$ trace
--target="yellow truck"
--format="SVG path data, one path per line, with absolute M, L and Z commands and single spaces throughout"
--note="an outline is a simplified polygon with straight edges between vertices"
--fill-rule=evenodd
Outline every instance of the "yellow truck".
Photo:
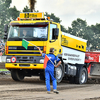
M 59 23 L 53 22 L 49 17 L 45 17 L 44 14 L 45 13 L 31 13 L 33 12 L 27 13 L 20 13 L 19 17 L 15 20 L 10 22 L 10 26 L 9 31 L 7 34 L 8 26 L 9 25 L 5 25 L 5 32 L 4 39 L 8 39 L 7 40 L 5 47 L 5 53 L 7 56 L 5 66 L 7 69 L 11 71 L 12 80 L 19 81 L 23 80 L 25 76 L 40 76 L 40 79 L 44 79 L 44 70 L 43 66 L 44 62 L 44 59 L 39 52 L 39 50 L 34 46 L 32 44 L 36 45 L 37 46 L 43 51 L 41 52 L 48 54 L 51 47 L 55 49 L 54 54 L 60 58 L 62 62 L 62 64 L 57 68 L 55 68 L 55 76 L 57 80 L 57 82 L 61 82 L 63 78 L 64 79 L 68 79 L 71 82 L 73 82 L 81 84 L 85 83 L 87 80 L 87 74 L 86 65 L 84 64 L 86 47 L 87 40 L 71 35 L 67 33 L 61 32 L 61 28 Z M 22 45 L 22 39 L 24 39 L 30 42 L 31 44 L 28 45 L 28 49 L 26 50 Z M 55 63 L 56 65 L 56 60 Z

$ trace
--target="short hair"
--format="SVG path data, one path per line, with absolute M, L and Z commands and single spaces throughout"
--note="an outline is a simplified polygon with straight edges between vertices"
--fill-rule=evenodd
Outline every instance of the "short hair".
M 53 53 L 54 52 L 54 48 L 50 48 L 50 53 Z

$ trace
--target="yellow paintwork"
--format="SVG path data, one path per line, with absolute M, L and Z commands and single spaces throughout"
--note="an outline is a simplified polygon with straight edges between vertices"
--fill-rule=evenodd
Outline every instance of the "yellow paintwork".
M 34 50 L 9 50 L 9 52 L 38 52 L 40 51 Z M 43 51 L 42 50 L 42 52 L 43 52 Z
M 15 23 L 23 24 L 27 24 L 31 23 L 32 25 L 32 23 L 43 22 L 51 22 L 47 20 L 43 21 L 45 20 L 23 20 L 25 19 L 18 21 L 14 21 L 10 22 L 10 24 Z
M 7 41 L 6 45 L 7 43 L 7 46 L 22 46 L 22 41 Z M 34 46 L 32 44 L 36 45 L 37 46 L 46 46 L 46 41 L 42 42 L 44 41 L 30 41 L 28 42 L 33 43 L 28 45 L 29 46 Z M 37 50 L 8 50 L 8 52 L 30 52 L 34 51 L 35 52 L 40 52 Z M 6 52 L 4 53 L 7 55 L 22 55 L 26 56 L 24 55 L 29 56 L 41 56 L 41 54 L 6 54 Z
M 20 17 L 18 17 L 22 19 L 25 18 L 44 18 L 44 13 L 35 13 L 29 12 L 31 13 L 20 13 Z
M 86 42 L 76 39 L 63 35 L 62 36 L 62 46 L 68 47 L 74 49 L 85 52 L 86 50 Z M 81 47 L 84 46 L 84 48 Z M 63 41 L 63 39 L 64 39 L 64 40 Z
M 22 41 L 7 41 L 7 46 L 22 46 Z M 41 46 L 46 45 L 46 41 L 42 42 L 44 41 L 30 41 L 28 42 L 33 43 L 31 44 L 28 44 L 28 46 L 34 46 L 32 45 L 33 44 L 38 46 Z
M 59 23 L 52 22 L 52 24 L 56 24 L 57 26 L 58 29 L 59 27 L 59 35 L 57 40 L 51 43 L 49 42 L 50 36 L 50 26 L 49 24 L 48 35 L 47 48 L 47 53 L 49 53 L 50 48 L 55 48 L 54 54 L 57 56 L 58 54 L 62 54 L 61 40 L 61 36 L 60 25 Z M 61 52 L 59 52 L 59 49 L 61 49 Z
M 39 64 L 27 63 L 21 63 L 21 64 L 25 65 L 26 64 L 30 64 L 30 66 L 28 67 L 23 66 L 23 67 L 19 65 L 19 63 L 6 63 L 5 66 L 7 69 L 44 69 L 43 66 L 43 64 Z
M 18 55 L 23 56 L 41 56 L 41 54 L 5 54 L 10 56 L 13 55 L 20 56 Z
M 59 34 L 58 39 L 54 42 L 50 43 L 49 38 L 50 40 L 50 21 L 46 20 L 33 20 L 35 21 L 29 20 L 31 21 L 27 20 L 28 21 L 25 20 L 23 21 L 13 21 L 10 23 L 20 23 L 18 24 L 23 23 L 24 24 L 25 23 L 29 23 L 44 22 L 49 22 L 48 29 L 48 40 L 46 41 L 28 41 L 30 42 L 37 46 L 46 46 L 46 54 L 50 53 L 49 52 L 49 50 L 52 46 L 52 48 L 55 48 L 55 50 L 54 54 L 57 55 L 62 53 L 61 41 L 61 37 L 60 24 L 58 23 L 52 22 L 52 24 L 56 24 L 59 29 Z M 15 64 L 13 63 L 6 63 L 5 66 L 7 69 L 13 69 L 11 68 L 22 69 L 43 69 L 43 64 L 37 64 L 37 66 L 33 66 L 35 65 L 30 63 L 30 67 L 21 67 L 20 68 L 19 63 L 15 63 Z M 7 46 L 22 46 L 22 41 L 7 41 Z M 42 56 L 39 54 L 5 54 L 8 55 L 18 55 L 23 56 L 21 55 L 26 56 Z M 32 50 L 25 50 L 27 51 L 23 50 L 8 50 L 8 52 L 15 52 L 13 51 L 20 52 L 25 52 L 23 51 L 28 52 L 32 52 Z M 33 50 L 35 52 L 40 52 L 36 50 L 37 51 Z M 32 46 L 30 43 L 28 46 Z M 61 49 L 61 51 L 59 54 L 59 50 Z M 15 65 L 16 64 L 17 64 L 17 66 Z

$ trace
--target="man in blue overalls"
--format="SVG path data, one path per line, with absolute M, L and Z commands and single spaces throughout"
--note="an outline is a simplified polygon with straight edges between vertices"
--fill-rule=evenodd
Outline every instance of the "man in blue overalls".
M 50 93 L 51 89 L 50 88 L 50 77 L 51 77 L 53 85 L 53 92 L 57 94 L 59 93 L 57 90 L 57 82 L 54 76 L 54 67 L 58 67 L 61 63 L 60 59 L 56 56 L 54 54 L 54 48 L 50 48 L 50 52 L 51 53 L 47 54 L 47 56 L 50 60 L 47 62 L 47 65 L 45 69 L 45 79 L 47 91 L 47 93 Z M 39 50 L 42 56 L 45 57 L 46 54 L 44 52 L 43 54 L 39 47 L 37 47 Z M 58 62 L 57 66 L 56 64 L 55 66 L 54 63 L 55 59 L 57 63 Z

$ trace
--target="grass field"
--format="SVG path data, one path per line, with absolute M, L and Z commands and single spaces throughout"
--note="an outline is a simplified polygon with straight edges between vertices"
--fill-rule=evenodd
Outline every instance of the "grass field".
M 0 69 L 0 71 L 9 71 L 6 69 Z

